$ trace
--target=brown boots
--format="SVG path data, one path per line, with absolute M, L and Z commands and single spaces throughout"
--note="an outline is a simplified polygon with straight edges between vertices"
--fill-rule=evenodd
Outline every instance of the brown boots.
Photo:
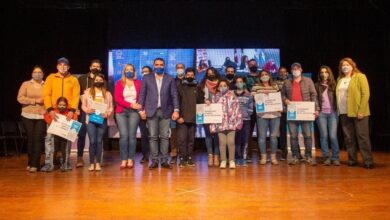
M 219 155 L 208 154 L 208 166 L 214 166 L 212 165 L 216 166 L 219 166 L 220 161 L 219 160 Z

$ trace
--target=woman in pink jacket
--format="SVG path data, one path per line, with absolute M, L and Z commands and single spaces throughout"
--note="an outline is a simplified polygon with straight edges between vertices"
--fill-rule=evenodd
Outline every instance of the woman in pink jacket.
M 140 119 L 139 112 L 141 110 L 141 106 L 138 102 L 141 85 L 140 81 L 135 79 L 136 77 L 135 67 L 131 64 L 126 64 L 122 72 L 122 78 L 118 80 L 115 86 L 115 97 L 116 107 L 115 111 L 116 115 L 116 119 L 120 135 L 120 139 L 119 141 L 121 161 L 120 169 L 128 168 L 132 168 L 134 165 L 134 161 L 136 146 L 136 133 Z
M 90 164 L 89 171 L 100 171 L 102 166 L 100 166 L 102 155 L 102 141 L 107 125 L 107 121 L 112 117 L 113 109 L 113 102 L 111 93 L 107 89 L 103 74 L 99 74 L 94 77 L 94 81 L 92 87 L 86 90 L 83 96 L 82 101 L 82 109 L 86 114 L 86 121 L 87 131 L 89 138 L 90 143 L 89 146 L 89 150 Z

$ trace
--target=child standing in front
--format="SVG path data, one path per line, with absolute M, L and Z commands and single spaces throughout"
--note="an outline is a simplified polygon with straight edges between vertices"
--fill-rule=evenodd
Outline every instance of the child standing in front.
M 222 104 L 222 113 L 223 111 L 222 123 L 214 124 L 210 124 L 210 129 L 211 133 L 218 133 L 220 152 L 221 161 L 220 166 L 221 169 L 225 169 L 227 165 L 226 146 L 228 146 L 229 160 L 229 167 L 234 170 L 235 166 L 235 134 L 236 130 L 241 130 L 243 123 L 240 107 L 238 100 L 233 91 L 228 89 L 229 85 L 228 81 L 222 78 L 217 85 L 217 92 L 213 99 L 213 103 L 218 103 Z
M 54 138 L 54 156 L 56 156 L 57 152 L 60 151 L 62 156 L 61 161 L 61 171 L 66 172 L 68 169 L 68 160 L 69 160 L 67 152 L 67 146 L 68 140 L 59 136 L 53 134 Z M 64 97 L 59 97 L 56 102 L 56 106 L 53 110 L 56 114 L 60 114 L 66 116 L 69 111 L 68 106 L 68 100 Z M 49 126 L 52 122 L 52 119 L 47 112 L 44 116 L 46 122 Z M 73 119 L 73 120 L 77 120 L 77 114 L 74 114 Z

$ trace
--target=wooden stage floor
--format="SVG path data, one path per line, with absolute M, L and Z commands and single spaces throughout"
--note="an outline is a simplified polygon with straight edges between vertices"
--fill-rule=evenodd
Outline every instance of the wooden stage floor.
M 196 152 L 197 167 L 176 168 L 172 170 L 161 169 L 149 171 L 146 165 L 139 165 L 139 155 L 134 169 L 119 171 L 119 152 L 105 152 L 105 165 L 102 172 L 89 172 L 86 167 L 63 173 L 58 170 L 51 173 L 29 173 L 25 171 L 26 155 L 0 158 L 0 219 L 202 219 L 348 219 L 390 219 L 390 152 L 374 152 L 375 169 L 369 170 L 359 167 L 349 167 L 344 163 L 339 167 L 318 165 L 314 167 L 304 165 L 288 166 L 284 161 L 278 166 L 267 165 L 261 166 L 256 162 L 246 167 L 239 167 L 234 170 L 207 167 L 207 156 L 205 152 Z M 346 161 L 346 151 L 341 151 L 341 161 Z M 321 154 L 317 149 L 316 155 Z M 74 154 L 71 159 L 74 163 Z

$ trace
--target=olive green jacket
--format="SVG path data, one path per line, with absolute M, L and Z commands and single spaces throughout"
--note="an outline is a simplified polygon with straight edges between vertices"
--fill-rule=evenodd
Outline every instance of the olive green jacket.
M 369 103 L 370 91 L 368 81 L 365 74 L 361 73 L 357 73 L 352 76 L 347 92 L 347 113 L 348 117 L 356 117 L 359 113 L 363 115 L 364 116 L 369 116 L 370 114 Z M 339 79 L 337 83 L 336 90 L 336 97 L 338 97 L 338 89 L 340 85 L 341 80 Z

